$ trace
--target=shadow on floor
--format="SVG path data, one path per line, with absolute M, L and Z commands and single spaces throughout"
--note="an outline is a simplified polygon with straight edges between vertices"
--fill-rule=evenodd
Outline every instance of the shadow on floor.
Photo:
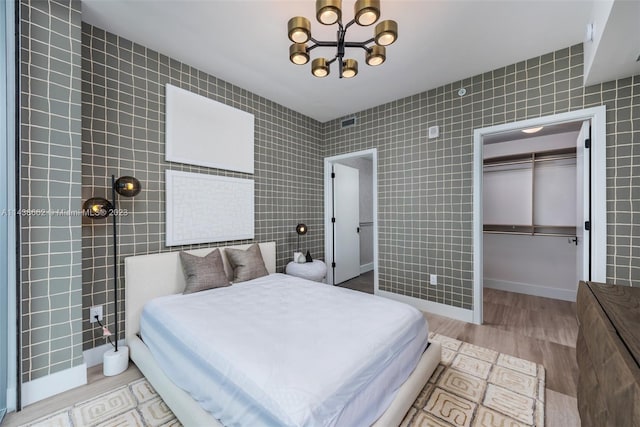
M 351 289 L 371 294 L 375 293 L 374 292 L 374 272 L 372 269 L 371 271 L 364 273 L 359 276 L 349 280 L 341 283 L 337 286 Z

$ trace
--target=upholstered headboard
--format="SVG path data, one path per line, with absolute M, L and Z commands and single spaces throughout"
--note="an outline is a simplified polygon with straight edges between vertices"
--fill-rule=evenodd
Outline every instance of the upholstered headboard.
M 163 253 L 135 256 L 125 258 L 125 324 L 127 340 L 139 332 L 139 322 L 143 307 L 146 302 L 156 297 L 184 292 L 185 280 L 178 252 L 165 252 Z M 275 242 L 258 243 L 268 272 L 275 273 L 276 255 Z M 185 252 L 199 256 L 204 256 L 217 248 L 205 248 Z M 229 274 L 231 270 L 223 247 L 221 250 L 225 269 Z M 252 244 L 231 246 L 231 248 L 246 249 Z

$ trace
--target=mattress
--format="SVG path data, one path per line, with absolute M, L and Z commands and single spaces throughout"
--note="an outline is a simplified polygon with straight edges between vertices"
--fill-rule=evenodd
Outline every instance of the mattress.
M 428 329 L 425 318 L 413 307 L 387 299 L 280 274 L 272 275 L 227 287 L 185 295 L 172 295 L 155 299 L 145 305 L 141 319 L 141 337 L 162 369 L 174 383 L 189 393 L 205 409 L 227 426 L 347 426 L 371 424 L 382 414 L 393 398 L 398 388 L 412 372 L 427 344 Z

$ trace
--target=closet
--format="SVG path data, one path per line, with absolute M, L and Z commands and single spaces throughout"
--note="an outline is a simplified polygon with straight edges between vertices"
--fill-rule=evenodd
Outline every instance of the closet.
M 576 289 L 576 261 L 578 253 L 576 245 L 576 151 L 577 131 L 491 143 L 484 143 L 483 194 L 484 286 L 503 290 L 575 301 Z

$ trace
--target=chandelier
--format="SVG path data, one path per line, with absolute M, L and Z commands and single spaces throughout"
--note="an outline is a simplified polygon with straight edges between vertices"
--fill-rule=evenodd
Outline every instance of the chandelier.
M 386 58 L 386 47 L 397 40 L 398 30 L 397 22 L 390 20 L 385 20 L 380 22 L 375 26 L 374 37 L 362 42 L 350 42 L 345 40 L 347 31 L 354 23 L 363 26 L 370 26 L 377 22 L 380 16 L 380 0 L 356 0 L 354 7 L 354 18 L 345 25 L 342 24 L 342 17 L 341 0 L 316 0 L 316 17 L 319 23 L 326 25 L 338 24 L 337 41 L 320 41 L 312 38 L 310 21 L 304 17 L 298 16 L 291 18 L 288 22 L 288 37 L 293 43 L 289 48 L 290 60 L 297 65 L 304 65 L 310 60 L 309 52 L 318 47 L 331 47 L 336 48 L 336 55 L 331 59 L 321 57 L 313 59 L 311 66 L 311 72 L 316 77 L 326 77 L 330 71 L 330 65 L 334 62 L 338 61 L 339 77 L 351 78 L 358 74 L 358 62 L 354 59 L 344 57 L 346 48 L 363 48 L 366 52 L 366 64 L 372 66 L 382 65 Z M 310 40 L 311 44 L 307 45 Z

